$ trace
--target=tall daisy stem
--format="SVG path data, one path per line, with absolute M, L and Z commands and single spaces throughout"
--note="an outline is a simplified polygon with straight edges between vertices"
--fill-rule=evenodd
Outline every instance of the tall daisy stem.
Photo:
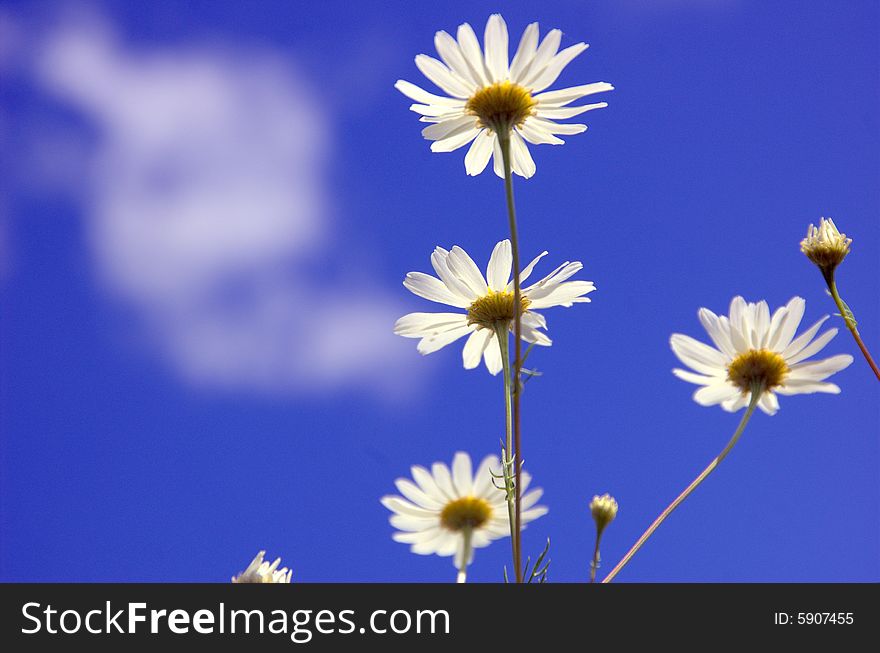
M 604 579 L 601 583 L 610 583 L 622 569 L 673 511 L 712 473 L 732 449 L 739 439 L 756 407 L 759 400 L 765 389 L 760 385 L 752 388 L 750 401 L 746 411 L 732 437 L 719 455 L 712 460 L 709 464 L 685 489 L 653 522 L 621 560 Z
M 852 312 L 840 296 L 836 286 L 833 269 L 825 278 L 832 297 L 839 311 L 862 353 L 867 362 L 878 379 L 880 381 L 880 369 L 870 354 L 859 333 Z
M 508 510 L 508 514 L 511 536 L 512 556 L 515 562 L 517 558 L 517 540 L 515 536 L 515 492 L 512 487 L 513 483 L 511 472 L 510 462 L 512 453 L 512 390 L 513 386 L 509 353 L 509 323 L 498 323 L 495 328 L 496 334 L 501 352 L 504 383 L 506 428 L 504 458 L 502 471 L 506 494 Z
M 590 564 L 590 583 L 595 583 L 596 574 L 600 561 L 600 547 L 601 533 L 598 533 L 596 539 L 595 546 L 594 550 L 593 557 Z
M 465 528 L 462 530 L 463 542 L 463 554 L 460 567 L 457 576 L 456 582 L 460 584 L 466 583 L 467 575 L 467 568 L 471 554 L 472 534 L 472 528 Z
M 512 535 L 514 542 L 514 562 L 517 583 L 523 583 L 521 552 L 521 470 L 522 466 L 520 400 L 520 383 L 522 359 L 521 352 L 521 308 L 520 265 L 517 221 L 513 189 L 510 143 L 510 126 L 504 126 L 509 128 L 499 129 L 497 133 L 503 161 L 506 199 L 510 229 L 514 288 L 514 332 L 515 350 L 513 370 L 512 402 L 514 451 L 513 455 L 515 479 L 515 525 Z

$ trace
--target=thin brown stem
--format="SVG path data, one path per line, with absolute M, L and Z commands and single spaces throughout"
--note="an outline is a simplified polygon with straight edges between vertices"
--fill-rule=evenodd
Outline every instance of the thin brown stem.
M 605 578 L 601 583 L 610 583 L 620 571 L 630 560 L 673 511 L 702 483 L 729 453 L 740 437 L 752 414 L 764 390 L 760 385 L 752 388 L 750 401 L 748 407 L 735 432 L 720 454 L 713 459 L 709 464 L 654 521 L 619 562 Z
M 880 380 L 880 369 L 869 352 L 858 331 L 852 312 L 839 295 L 836 285 L 833 272 L 825 277 L 829 290 L 836 305 L 848 328 L 867 362 L 871 368 L 878 380 Z

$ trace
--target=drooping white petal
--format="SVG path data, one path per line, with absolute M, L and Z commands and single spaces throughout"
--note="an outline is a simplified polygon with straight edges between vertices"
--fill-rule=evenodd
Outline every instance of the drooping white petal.
M 486 67 L 490 74 L 492 82 L 500 82 L 506 79 L 508 75 L 508 33 L 506 23 L 500 14 L 492 14 L 489 19 L 486 26 L 484 35 Z
M 422 354 L 425 355 L 435 352 L 451 343 L 468 334 L 474 327 L 465 324 L 434 336 L 425 337 L 420 340 L 417 346 L 417 351 Z
M 458 313 L 434 313 L 416 312 L 405 315 L 397 320 L 394 327 L 394 333 L 404 337 L 428 337 L 442 334 L 467 324 L 467 315 Z
M 486 278 L 490 289 L 496 291 L 501 291 L 505 290 L 510 277 L 512 261 L 512 252 L 510 240 L 504 239 L 496 244 L 491 256 L 487 267 Z
M 551 134 L 535 123 L 533 119 L 529 118 L 520 125 L 517 129 L 524 139 L 533 144 L 554 144 L 552 145 L 564 144 L 563 140 Z
M 552 346 L 552 341 L 546 334 L 530 325 L 525 323 L 521 323 L 521 336 L 524 341 L 541 346 Z M 514 325 L 511 324 L 510 332 L 514 332 Z
M 497 338 L 492 338 L 489 343 L 484 353 L 484 359 L 487 370 L 494 376 L 501 372 L 503 367 L 501 350 Z
M 466 145 L 474 139 L 479 133 L 479 129 L 475 126 L 469 127 L 462 127 L 460 131 L 455 132 L 442 140 L 432 142 L 431 149 L 434 152 L 450 152 Z
M 770 392 L 765 392 L 759 400 L 758 407 L 765 413 L 772 416 L 779 410 L 779 405 L 778 400 L 774 393 Z
M 493 139 L 493 169 L 496 175 L 501 178 L 504 178 L 505 174 L 504 169 L 503 156 L 498 138 L 497 137 Z
M 536 166 L 527 146 L 518 132 L 515 130 L 510 132 L 510 144 L 511 154 L 513 159 L 515 172 L 527 179 L 534 175 L 536 171 Z
M 432 511 L 415 505 L 397 496 L 384 496 L 379 500 L 386 508 L 400 515 L 408 516 L 416 518 L 427 519 L 434 519 L 436 514 Z
M 492 331 L 488 329 L 481 329 L 473 332 L 466 342 L 463 351 L 463 364 L 465 369 L 473 369 L 478 366 L 482 358 L 484 352 L 494 335 Z
M 734 398 L 739 394 L 739 390 L 727 382 L 718 382 L 703 387 L 694 392 L 693 399 L 699 404 L 705 406 L 714 405 Z
M 473 176 L 481 174 L 487 165 L 492 155 L 493 147 L 496 137 L 494 133 L 487 129 L 483 129 L 473 142 L 466 155 L 465 160 L 465 166 L 467 174 Z
M 438 141 L 454 137 L 468 130 L 473 131 L 477 130 L 475 119 L 471 116 L 465 115 L 459 117 L 441 121 L 430 125 L 422 130 L 423 137 L 428 140 Z

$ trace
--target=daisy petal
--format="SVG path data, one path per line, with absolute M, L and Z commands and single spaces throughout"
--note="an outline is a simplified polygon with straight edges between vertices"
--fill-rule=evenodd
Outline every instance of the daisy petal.
M 492 253 L 487 268 L 486 277 L 490 290 L 503 291 L 507 286 L 510 275 L 512 262 L 512 253 L 510 240 L 506 239 L 497 243 Z
M 404 80 L 398 80 L 394 86 L 405 95 L 415 101 L 427 105 L 435 105 L 444 106 L 452 108 L 464 107 L 465 103 L 463 100 L 435 95 L 424 90 L 414 84 Z
M 468 339 L 463 350 L 463 364 L 465 369 L 473 369 L 478 366 L 485 350 L 493 336 L 492 330 L 482 329 L 473 332 Z
M 567 48 L 556 54 L 542 71 L 527 81 L 522 85 L 531 89 L 533 93 L 537 93 L 545 89 L 555 82 L 565 67 L 576 57 L 589 47 L 583 43 L 578 43 Z
M 490 73 L 492 82 L 500 82 L 507 78 L 508 74 L 508 33 L 506 24 L 500 14 L 492 14 L 489 19 L 486 26 L 484 35 L 486 67 Z
M 466 99 L 472 94 L 472 89 L 455 73 L 448 68 L 441 62 L 427 55 L 421 54 L 416 56 L 415 61 L 416 65 L 423 74 L 431 81 L 449 95 L 462 99 Z
M 468 334 L 474 327 L 464 324 L 434 336 L 425 337 L 420 340 L 417 346 L 417 351 L 422 354 L 425 355 L 435 352 L 451 343 Z
M 465 160 L 465 166 L 467 174 L 473 176 L 481 174 L 487 166 L 488 162 L 492 155 L 493 147 L 496 137 L 489 129 L 483 129 L 473 142 L 466 155 Z
M 518 47 L 510 66 L 509 76 L 512 82 L 521 84 L 521 74 L 530 64 L 537 50 L 539 34 L 539 27 L 537 22 L 528 25 L 522 36 Z
M 413 293 L 428 300 L 461 308 L 467 308 L 472 301 L 451 291 L 448 286 L 438 279 L 430 275 L 419 272 L 409 272 L 404 281 L 404 286 Z

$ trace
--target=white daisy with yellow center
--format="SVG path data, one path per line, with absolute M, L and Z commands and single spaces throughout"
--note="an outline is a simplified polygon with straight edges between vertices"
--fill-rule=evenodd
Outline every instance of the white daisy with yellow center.
M 840 393 L 840 387 L 824 380 L 850 365 L 854 358 L 846 353 L 821 360 L 806 360 L 822 350 L 839 330 L 833 327 L 816 338 L 817 332 L 829 316 L 825 316 L 795 339 L 795 334 L 804 314 L 805 300 L 796 296 L 771 316 L 766 302 L 748 303 L 739 295 L 731 301 L 729 317 L 717 315 L 703 307 L 697 315 L 716 347 L 709 346 L 683 334 L 672 334 L 670 342 L 673 350 L 680 360 L 697 373 L 674 368 L 673 373 L 685 381 L 703 386 L 692 396 L 696 402 L 705 406 L 720 404 L 723 409 L 732 412 L 748 405 L 752 389 L 764 389 L 757 407 L 769 415 L 775 414 L 779 407 L 777 396 L 816 393 Z
M 255 583 L 259 584 L 264 583 L 291 583 L 292 571 L 285 567 L 279 569 L 281 559 L 280 557 L 271 563 L 264 561 L 265 551 L 260 551 L 255 557 L 245 571 L 236 576 L 232 577 L 232 582 L 244 584 Z
M 412 553 L 424 555 L 454 556 L 454 564 L 458 570 L 471 563 L 474 548 L 487 547 L 492 541 L 509 536 L 510 532 L 506 494 L 493 483 L 493 476 L 502 473 L 498 458 L 490 455 L 483 459 L 474 475 L 470 455 L 458 451 L 454 457 L 451 470 L 445 463 L 434 463 L 430 471 L 422 466 L 412 466 L 412 479 L 398 478 L 394 483 L 403 496 L 389 495 L 381 498 L 381 503 L 393 513 L 388 521 L 398 530 L 391 536 L 395 541 L 410 544 Z M 531 480 L 530 474 L 522 471 L 522 521 L 524 525 L 548 513 L 547 507 L 535 505 L 543 494 L 540 488 L 526 492 Z
M 466 313 L 410 313 L 398 319 L 393 332 L 404 337 L 420 338 L 417 349 L 422 354 L 429 354 L 465 336 L 469 336 L 463 350 L 463 361 L 465 369 L 474 369 L 484 357 L 487 369 L 494 375 L 502 371 L 502 356 L 497 334 L 500 328 L 505 334 L 512 329 L 515 316 L 513 283 L 511 279 L 512 257 L 510 240 L 502 240 L 495 246 L 484 277 L 474 261 L 462 248 L 455 246 L 449 251 L 437 246 L 430 259 L 439 278 L 420 272 L 407 273 L 404 286 L 420 297 L 466 310 Z M 548 327 L 545 318 L 533 310 L 557 306 L 569 307 L 576 303 L 591 302 L 585 295 L 595 290 L 593 282 L 568 279 L 583 268 L 583 263 L 566 261 L 543 279 L 521 290 L 520 310 L 522 340 L 547 347 L 553 343 L 542 330 Z M 535 266 L 547 252 L 543 251 L 520 272 L 521 283 L 529 278 Z
M 586 130 L 586 125 L 555 122 L 608 106 L 605 102 L 572 107 L 567 105 L 584 97 L 614 89 L 611 84 L 600 82 L 545 92 L 570 62 L 588 47 L 585 43 L 577 43 L 559 51 L 563 33 L 557 29 L 551 30 L 540 43 L 538 23 L 531 23 L 524 32 L 512 61 L 509 59 L 507 26 L 503 18 L 497 14 L 490 16 L 485 29 L 483 52 L 471 26 L 466 23 L 459 26 L 456 39 L 443 30 L 435 34 L 435 45 L 441 61 L 422 53 L 415 58 L 419 71 L 450 97 L 435 95 L 405 80 L 398 80 L 394 87 L 418 103 L 409 108 L 422 116 L 420 121 L 434 123 L 422 131 L 424 138 L 434 141 L 430 148 L 435 152 L 450 152 L 472 143 L 464 160 L 468 175 L 480 175 L 494 154 L 494 171 L 503 178 L 504 172 L 498 133 L 509 133 L 512 172 L 527 178 L 535 173 L 536 167 L 526 144 L 561 144 L 565 142 L 558 136 L 578 134 Z

